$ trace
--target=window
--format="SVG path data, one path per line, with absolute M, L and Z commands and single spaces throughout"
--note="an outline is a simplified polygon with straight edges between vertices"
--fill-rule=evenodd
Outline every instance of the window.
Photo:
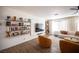
M 67 31 L 67 29 L 68 25 L 67 27 L 68 22 L 65 20 L 61 21 L 60 21 L 58 25 L 59 25 L 59 30 L 63 30 Z
M 58 27 L 59 22 L 55 21 L 52 21 L 52 32 L 59 31 L 59 25 Z
M 60 21 L 52 21 L 52 32 L 63 30 L 67 31 L 68 26 L 66 25 L 68 24 L 67 20 L 62 20 Z

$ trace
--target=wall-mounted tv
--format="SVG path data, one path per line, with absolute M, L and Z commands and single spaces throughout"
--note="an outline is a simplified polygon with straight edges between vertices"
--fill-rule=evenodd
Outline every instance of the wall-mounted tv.
M 36 23 L 35 26 L 35 32 L 39 32 L 44 31 L 43 26 L 44 25 L 40 23 Z

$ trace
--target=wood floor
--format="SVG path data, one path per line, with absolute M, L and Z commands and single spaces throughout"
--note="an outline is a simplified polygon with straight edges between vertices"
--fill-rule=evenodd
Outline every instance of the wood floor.
M 59 53 L 60 51 L 56 43 L 54 44 L 56 45 L 52 44 L 51 48 L 43 48 L 39 46 L 36 39 L 32 39 L 32 40 L 26 42 L 15 46 L 4 50 L 0 51 L 0 53 Z

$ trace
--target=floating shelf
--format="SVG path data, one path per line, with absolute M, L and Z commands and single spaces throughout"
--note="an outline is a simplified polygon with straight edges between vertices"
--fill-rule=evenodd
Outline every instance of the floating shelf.
M 31 21 L 16 20 L 15 21 L 11 20 L 6 20 L 6 37 L 16 36 L 19 35 L 26 34 L 30 34 L 31 36 Z

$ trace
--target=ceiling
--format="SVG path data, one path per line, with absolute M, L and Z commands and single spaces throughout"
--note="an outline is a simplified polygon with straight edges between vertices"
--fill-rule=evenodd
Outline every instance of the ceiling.
M 77 8 L 77 6 L 13 6 L 9 7 L 12 8 L 26 12 L 37 16 L 45 18 L 50 18 L 48 19 L 53 18 L 62 16 L 73 15 L 75 14 L 73 13 L 77 11 L 73 10 L 70 10 L 70 8 Z

